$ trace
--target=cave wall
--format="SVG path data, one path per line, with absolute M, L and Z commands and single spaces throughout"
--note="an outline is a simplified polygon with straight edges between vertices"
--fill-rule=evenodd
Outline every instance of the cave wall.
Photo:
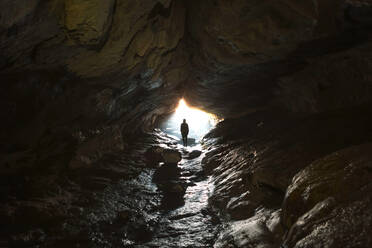
M 6 114 L 2 126 L 2 146 L 5 151 L 33 149 L 42 137 L 51 133 L 61 133 L 78 141 L 81 133 L 99 133 L 99 136 L 114 136 L 112 147 L 113 151 L 121 150 L 129 134 L 147 130 L 155 123 L 157 117 L 171 110 L 180 94 L 178 87 L 185 77 L 182 69 L 186 57 L 182 42 L 184 35 L 185 8 L 182 1 L 57 1 L 1 1 L 1 11 L 0 36 L 2 92 L 2 111 Z M 92 150 L 111 150 L 102 144 Z M 85 153 L 94 152 L 90 150 Z
M 99 119 L 120 118 L 128 109 L 120 109 L 118 102 L 124 97 L 129 102 L 130 92 L 148 93 L 156 101 L 172 103 L 178 93 L 183 95 L 193 104 L 226 117 L 240 115 L 267 108 L 278 108 L 293 112 L 319 112 L 348 107 L 369 102 L 371 98 L 370 70 L 371 64 L 370 40 L 369 31 L 372 22 L 369 16 L 371 12 L 370 1 L 276 1 L 184 1 L 69 1 L 55 0 L 46 2 L 36 1 L 5 1 L 1 2 L 0 47 L 2 56 L 0 64 L 4 90 L 14 92 L 12 100 L 5 100 L 4 111 L 11 111 L 15 101 L 18 105 L 17 109 L 30 114 L 43 108 L 31 107 L 27 100 L 15 99 L 16 95 L 39 94 L 39 87 L 53 95 L 58 87 L 61 95 L 74 95 L 79 100 L 96 94 L 104 99 L 96 107 L 81 107 L 86 114 Z M 146 128 L 151 126 L 158 115 L 170 110 L 158 108 L 156 113 L 142 114 Z M 51 101 L 44 91 L 45 102 Z M 126 114 L 130 120 L 137 114 Z M 36 88 L 33 93 L 24 87 Z M 51 78 L 40 76 L 43 72 Z M 138 105 L 135 101 L 131 109 Z M 21 87 L 24 93 L 18 94 Z
M 265 108 L 278 108 L 293 112 L 320 112 L 370 102 L 371 97 L 370 68 L 370 47 L 371 10 L 370 1 L 333 1 L 328 1 L 254 1 L 190 1 L 188 5 L 187 25 L 191 47 L 191 67 L 193 72 L 187 83 L 194 86 L 186 93 L 195 105 L 206 106 L 226 116 L 252 112 Z M 227 104 L 229 111 L 223 111 Z M 217 105 L 224 100 L 223 105 Z
M 114 154 L 130 154 L 133 142 L 144 132 L 152 129 L 158 118 L 172 111 L 181 95 L 193 105 L 217 114 L 226 119 L 210 136 L 219 141 L 210 143 L 212 149 L 204 161 L 205 170 L 215 178 L 216 188 L 210 202 L 226 223 L 232 224 L 222 232 L 216 247 L 224 247 L 235 237 L 235 245 L 246 246 L 248 242 L 269 241 L 265 247 L 271 247 L 282 241 L 289 247 L 311 247 L 320 220 L 327 219 L 324 225 L 332 226 L 317 241 L 327 244 L 326 238 L 339 233 L 333 247 L 348 237 L 335 222 L 344 216 L 347 223 L 352 223 L 350 212 L 359 216 L 346 232 L 358 232 L 354 227 L 366 228 L 362 217 L 369 221 L 371 216 L 366 211 L 370 206 L 370 199 L 364 199 L 362 193 L 371 193 L 368 185 L 360 194 L 359 189 L 368 179 L 352 185 L 348 192 L 357 196 L 344 199 L 334 191 L 327 191 L 327 197 L 318 193 L 318 189 L 329 189 L 332 185 L 324 182 L 312 184 L 322 173 L 321 166 L 329 165 L 330 170 L 325 173 L 344 190 L 339 178 L 344 176 L 355 182 L 362 171 L 371 171 L 368 166 L 370 145 L 361 144 L 371 142 L 370 107 L 372 92 L 372 49 L 371 45 L 372 1 L 342 0 L 282 0 L 278 1 L 170 0 L 103 0 L 2 0 L 0 4 L 0 108 L 3 114 L 1 126 L 0 190 L 3 194 L 26 199 L 43 197 L 46 193 L 45 185 L 58 188 L 61 183 L 61 175 L 72 174 L 81 180 L 80 176 Z M 342 162 L 328 163 L 338 158 L 337 151 L 353 163 L 360 157 L 364 160 L 353 170 Z M 365 242 L 368 235 L 364 232 L 349 245 Z M 259 231 L 258 236 L 247 239 L 252 228 Z M 264 206 L 266 210 L 259 212 L 255 209 Z M 305 191 L 307 186 L 314 188 L 312 192 Z M 0 217 L 9 216 L 0 211 Z M 306 192 L 310 200 L 303 197 Z

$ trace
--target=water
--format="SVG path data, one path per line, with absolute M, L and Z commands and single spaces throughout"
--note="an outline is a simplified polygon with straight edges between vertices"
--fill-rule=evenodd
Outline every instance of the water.
M 208 178 L 194 180 L 195 174 L 201 170 L 200 161 L 201 163 L 202 156 L 193 160 L 189 160 L 183 159 L 180 166 L 185 176 L 182 176 L 182 178 L 194 184 L 194 185 L 187 188 L 184 198 L 186 203 L 180 208 L 161 214 L 160 227 L 154 239 L 149 245 L 155 245 L 149 247 L 211 247 L 216 237 L 217 226 L 208 209 L 208 198 L 213 189 L 213 185 Z
M 81 217 L 64 223 L 64 230 L 72 237 L 75 247 L 132 247 L 137 248 L 160 247 L 191 247 L 195 248 L 212 247 L 218 233 L 218 221 L 208 206 L 208 199 L 214 187 L 209 178 L 203 175 L 201 164 L 204 153 L 194 159 L 187 159 L 187 154 L 195 149 L 203 150 L 200 145 L 184 148 L 164 133 L 160 133 L 159 140 L 171 147 L 180 150 L 184 157 L 179 164 L 180 172 L 178 180 L 188 185 L 183 198 L 185 204 L 179 204 L 172 208 L 165 208 L 162 203 L 164 194 L 153 180 L 155 168 L 144 168 L 137 178 L 130 180 L 121 180 L 105 188 L 102 192 L 93 194 L 90 205 L 82 210 Z M 129 159 L 135 162 L 142 154 L 145 147 L 139 143 L 140 150 Z M 78 235 L 79 240 L 75 240 Z

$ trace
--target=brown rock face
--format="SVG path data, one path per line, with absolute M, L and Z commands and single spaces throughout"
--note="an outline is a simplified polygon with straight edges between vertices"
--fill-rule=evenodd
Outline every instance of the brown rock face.
M 89 190 L 100 189 L 119 177 L 127 179 L 137 175 L 147 166 L 143 154 L 155 142 L 143 134 L 153 129 L 162 117 L 172 112 L 180 97 L 184 97 L 191 104 L 226 118 L 210 135 L 206 145 L 210 150 L 203 159 L 204 173 L 210 175 L 215 187 L 209 200 L 211 206 L 228 226 L 216 238 L 215 247 L 277 247 L 281 245 L 288 247 L 367 247 L 372 244 L 366 230 L 371 230 L 370 200 L 370 145 L 362 145 L 372 142 L 371 120 L 372 84 L 372 0 L 67 0 L 1 0 L 0 5 L 0 108 L 2 115 L 0 126 L 0 194 L 0 214 L 9 223 L 22 227 L 22 208 L 35 205 L 37 209 L 47 209 L 43 224 L 53 218 L 53 209 L 76 200 L 74 194 L 86 186 Z M 181 155 L 174 153 L 147 154 L 153 162 L 166 161 L 175 163 L 181 161 Z M 176 184 L 176 191 L 184 193 L 185 186 Z M 67 218 L 63 208 L 55 217 Z M 0 247 L 5 231 L 0 226 Z M 7 232 L 29 233 L 25 230 L 15 229 Z M 26 222 L 31 225 L 35 219 Z
M 99 45 L 102 41 L 110 27 L 112 23 L 113 11 L 115 2 L 114 0 L 108 1 L 90 1 L 71 0 L 65 1 L 64 20 L 64 25 L 67 31 L 69 38 L 73 40 L 80 45 L 90 46 Z
M 200 51 L 213 57 L 217 62 L 225 64 L 231 64 L 262 63 L 285 55 L 296 47 L 299 42 L 307 40 L 313 37 L 313 31 L 317 24 L 317 7 L 314 2 L 308 1 L 278 1 L 274 2 L 268 1 L 190 1 L 189 5 L 191 9 L 188 24 L 190 28 L 192 37 L 196 39 L 200 44 Z
M 365 144 L 338 151 L 321 159 L 314 162 L 296 175 L 293 179 L 292 184 L 288 187 L 283 208 L 283 222 L 290 230 L 285 242 L 289 247 L 311 247 L 320 243 L 325 246 L 332 247 L 337 247 L 341 246 L 350 247 L 356 247 L 362 244 L 366 247 L 372 245 L 367 231 L 372 220 L 371 212 L 366 209 L 371 209 L 371 197 L 365 197 L 371 195 L 371 183 L 372 175 L 369 173 L 371 160 L 370 156 L 371 144 Z M 356 233 L 349 237 L 348 233 Z
M 209 135 L 218 141 L 210 147 L 215 149 L 206 154 L 202 164 L 214 179 L 215 188 L 210 199 L 211 205 L 218 209 L 221 216 L 229 221 L 231 225 L 222 232 L 217 241 L 217 247 L 227 247 L 230 243 L 242 248 L 251 245 L 259 245 L 265 247 L 277 247 L 282 244 L 286 247 L 313 247 L 320 244 L 332 247 L 345 246 L 368 247 L 370 240 L 367 233 L 372 223 L 369 211 L 371 201 L 370 192 L 371 175 L 367 172 L 370 162 L 370 144 L 364 144 L 371 141 L 370 108 L 362 110 L 353 109 L 347 114 L 343 111 L 304 116 L 288 115 L 284 113 L 258 113 L 224 121 Z M 350 234 L 357 232 L 355 236 Z

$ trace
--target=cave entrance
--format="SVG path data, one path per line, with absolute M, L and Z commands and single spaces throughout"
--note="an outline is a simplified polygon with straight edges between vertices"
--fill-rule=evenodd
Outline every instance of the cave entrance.
M 197 108 L 191 107 L 185 102 L 184 98 L 180 99 L 177 107 L 173 113 L 165 119 L 160 128 L 169 135 L 181 141 L 182 137 L 180 131 L 180 125 L 185 118 L 189 126 L 189 133 L 188 137 L 189 143 L 192 146 L 200 142 L 200 141 L 219 121 L 216 115 L 206 112 Z

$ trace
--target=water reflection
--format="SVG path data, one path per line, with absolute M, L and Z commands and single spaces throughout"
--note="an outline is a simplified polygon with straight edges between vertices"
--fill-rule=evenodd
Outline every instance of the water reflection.
M 178 139 L 181 139 L 180 125 L 185 118 L 189 126 L 189 134 L 188 136 L 189 140 L 189 144 L 192 145 L 199 142 L 203 137 L 207 133 L 217 124 L 218 120 L 217 116 L 203 111 L 199 109 L 188 106 L 184 99 L 181 99 L 174 113 L 169 116 L 164 122 L 161 126 L 161 129 L 168 134 Z

